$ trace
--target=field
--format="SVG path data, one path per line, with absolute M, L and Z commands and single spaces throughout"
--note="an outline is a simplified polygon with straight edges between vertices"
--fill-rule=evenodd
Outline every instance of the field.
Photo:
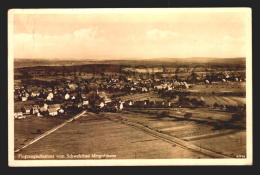
M 198 85 L 200 84 L 193 85 L 191 89 L 188 90 L 191 92 L 199 92 L 207 94 L 210 93 L 225 93 L 223 92 L 230 93 L 241 93 L 245 92 L 245 82 L 219 82 L 221 83 L 217 83 L 205 85 Z
M 71 159 L 67 155 L 90 155 L 94 154 L 101 155 L 105 154 L 117 156 L 112 158 L 122 159 L 163 158 L 207 158 L 212 157 L 202 152 L 198 152 L 188 149 L 177 143 L 170 142 L 159 136 L 163 134 L 167 135 L 171 138 L 177 138 L 183 141 L 200 148 L 208 150 L 214 153 L 231 157 L 235 157 L 238 155 L 245 155 L 245 131 L 240 129 L 217 129 L 213 126 L 207 123 L 199 122 L 195 120 L 182 120 L 166 116 L 159 117 L 158 115 L 149 113 L 144 114 L 142 110 L 133 112 L 127 111 L 120 113 L 105 113 L 95 114 L 89 112 L 82 117 L 70 123 L 35 143 L 22 150 L 16 154 L 17 158 L 22 155 L 34 155 L 35 153 L 45 155 L 55 155 L 54 159 L 58 159 L 57 155 L 65 155 L 63 159 Z M 31 131 L 39 129 L 35 126 L 36 122 L 46 129 L 56 124 L 60 123 L 60 120 L 52 120 L 48 119 L 48 121 L 37 119 L 32 122 L 28 120 L 18 121 L 15 126 L 19 127 L 26 126 L 26 132 L 15 130 L 21 134 L 15 137 L 24 138 L 32 135 Z M 221 119 L 226 122 L 229 118 L 229 115 L 214 113 L 212 112 L 208 114 L 216 121 Z M 148 128 L 158 134 L 152 134 L 149 132 L 144 132 L 141 128 Z M 89 157 L 89 159 L 100 159 L 97 157 Z M 136 128 L 133 123 L 142 126 Z M 203 111 L 197 111 L 198 114 Z M 179 112 L 179 116 L 183 115 Z M 49 122 L 53 123 L 51 126 Z M 230 144 L 223 144 L 228 142 Z M 130 122 L 131 124 L 125 124 Z
M 245 130 L 238 127 L 221 127 L 225 123 L 229 121 L 231 114 L 227 114 L 219 112 L 214 111 L 200 110 L 191 111 L 186 109 L 182 109 L 182 111 L 171 111 L 169 115 L 165 116 L 161 115 L 162 110 L 157 109 L 153 111 L 135 110 L 133 114 L 133 112 L 127 112 L 121 115 L 115 114 L 118 118 L 119 116 L 124 119 L 133 121 L 140 124 L 153 129 L 161 133 L 164 133 L 171 136 L 179 138 L 183 140 L 190 141 L 196 145 L 219 153 L 233 157 L 239 154 L 245 154 L 245 136 L 244 138 Z M 194 116 L 187 120 L 183 120 L 185 112 L 193 112 Z M 216 142 L 223 143 L 229 142 L 231 144 L 223 144 L 221 145 L 211 144 L 212 140 Z M 113 117 L 113 113 L 108 115 Z M 239 126 L 244 125 L 240 123 Z
M 159 97 L 158 96 L 158 95 L 152 92 L 148 93 L 141 93 L 131 94 L 125 95 L 120 97 L 120 99 L 125 101 L 129 100 L 133 100 L 140 101 L 146 100 L 150 99 L 148 100 L 162 101 L 163 99 Z
M 186 96 L 189 98 L 194 98 L 205 101 L 206 104 L 210 106 L 213 106 L 215 102 L 216 103 L 220 105 L 226 105 L 241 106 L 245 105 L 245 101 L 246 101 L 244 97 L 230 96 Z
M 53 159 L 59 159 L 58 155 L 64 155 L 63 159 L 74 159 L 69 156 L 72 155 L 90 155 L 90 157 L 85 159 L 108 159 L 112 158 L 121 159 L 142 159 L 147 158 L 151 159 L 156 158 L 187 158 L 191 157 L 198 158 L 207 158 L 208 156 L 188 150 L 174 144 L 171 144 L 136 129 L 107 119 L 97 114 L 89 113 L 81 118 L 67 125 L 39 141 L 16 154 L 17 159 L 23 155 L 34 155 L 35 153 L 45 155 L 55 155 Z M 112 157 L 105 157 L 95 156 L 96 155 L 103 155 L 105 154 Z
M 28 117 L 22 120 L 15 120 L 14 125 L 14 134 L 15 141 L 14 139 L 15 145 L 15 149 L 17 149 L 19 148 L 28 142 L 41 134 L 58 125 L 63 122 L 64 122 L 64 119 L 58 118 L 49 118 L 29 116 Z

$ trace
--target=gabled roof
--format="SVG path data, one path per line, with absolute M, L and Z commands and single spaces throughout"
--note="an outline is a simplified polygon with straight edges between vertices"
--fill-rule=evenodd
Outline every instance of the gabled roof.
M 49 108 L 60 108 L 61 106 L 61 104 L 53 104 L 49 105 Z
M 75 92 L 74 93 L 70 93 L 70 96 L 77 96 L 79 94 Z
M 57 112 L 56 108 L 49 108 L 48 110 L 50 113 L 53 112 Z
M 31 109 L 33 107 L 30 105 L 22 107 L 27 110 L 27 109 Z

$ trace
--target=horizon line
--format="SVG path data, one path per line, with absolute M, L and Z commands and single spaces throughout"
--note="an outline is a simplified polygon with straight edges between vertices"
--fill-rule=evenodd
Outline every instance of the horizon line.
M 21 58 L 17 57 L 13 59 L 15 60 L 24 59 L 29 59 L 46 60 L 51 60 L 55 59 L 62 60 L 72 60 L 70 59 L 77 60 L 143 60 L 156 59 L 160 58 L 161 59 L 196 59 L 200 58 L 205 59 L 229 59 L 242 58 L 246 58 L 246 56 L 227 57 L 215 57 L 197 56 L 195 57 L 161 57 L 145 58 L 71 58 L 54 58 L 56 57 L 48 58 Z

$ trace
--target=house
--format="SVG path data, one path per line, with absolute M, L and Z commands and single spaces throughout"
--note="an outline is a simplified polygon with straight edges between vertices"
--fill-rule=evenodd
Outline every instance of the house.
M 52 100 L 54 96 L 55 95 L 51 92 L 50 92 L 47 97 L 46 100 L 48 101 L 52 101 Z
M 58 115 L 58 111 L 54 108 L 49 108 L 48 111 L 50 116 L 54 116 Z
M 46 90 L 49 92 L 52 92 L 52 88 L 48 87 L 47 88 Z
M 205 80 L 205 83 L 208 84 L 210 83 L 209 80 Z
M 190 86 L 186 83 L 188 82 L 183 82 L 185 88 L 188 89 L 189 87 Z
M 136 88 L 135 87 L 131 87 L 130 91 L 131 90 L 132 91 L 136 91 Z
M 25 91 L 24 96 L 28 98 L 30 96 L 29 93 L 26 92 Z
M 120 101 L 119 103 L 120 105 L 119 106 L 119 110 L 123 110 L 123 106 L 124 108 L 123 104 L 125 103 Z
M 149 90 L 145 87 L 142 87 L 142 92 L 147 92 Z
M 107 97 L 107 94 L 103 91 L 98 92 L 97 90 L 97 94 L 100 95 L 98 96 L 104 100 L 104 103 L 108 103 L 112 101 L 111 99 Z
M 63 91 L 64 89 L 64 87 L 62 86 L 58 86 L 57 89 L 59 91 Z
M 174 87 L 168 86 L 167 89 L 169 91 L 173 90 Z
M 89 105 L 89 101 L 87 100 L 83 100 L 82 105 Z
M 69 89 L 74 90 L 78 87 L 78 85 L 74 83 L 69 83 L 68 85 Z
M 70 96 L 67 92 L 64 97 L 66 101 L 67 100 L 71 97 Z
M 23 112 L 26 114 L 31 114 L 32 107 L 30 106 L 24 106 L 23 108 Z
M 130 101 L 128 105 L 131 106 L 133 105 L 133 101 Z
M 58 110 L 58 114 L 59 113 L 63 114 L 65 112 L 64 109 L 63 110 L 62 108 Z
M 39 111 L 42 113 L 49 111 L 48 110 L 48 104 L 44 103 L 43 106 L 39 107 Z
M 156 85 L 158 86 L 154 86 L 154 89 L 160 90 L 164 88 L 162 85 Z
M 33 105 L 32 110 L 33 115 L 34 114 L 38 114 L 39 113 L 39 109 L 40 109 L 39 105 Z
M 50 104 L 48 108 L 53 108 L 58 111 L 60 108 L 61 110 L 61 104 L 51 104 L 51 106 Z
M 70 95 L 72 100 L 75 100 L 77 97 L 77 93 L 71 93 Z
M 14 118 L 17 119 L 27 118 L 22 114 L 24 113 L 21 112 L 15 112 L 14 114 Z
M 17 119 L 21 119 L 26 117 L 22 115 L 24 114 L 23 113 L 21 109 L 16 107 L 14 109 L 14 118 Z
M 28 100 L 28 97 L 24 96 L 23 95 L 21 99 L 23 102 Z
M 98 106 L 101 108 L 103 108 L 105 105 L 106 104 L 102 101 L 101 101 Z
M 83 104 L 82 102 L 78 102 L 77 104 L 77 108 L 81 108 Z
M 56 88 L 53 92 L 55 95 L 58 94 L 58 90 Z
M 81 95 L 82 100 L 83 99 L 87 99 L 88 95 L 83 93 Z
M 32 91 L 34 92 L 31 92 L 31 97 L 36 97 L 40 96 L 40 92 L 36 91 Z

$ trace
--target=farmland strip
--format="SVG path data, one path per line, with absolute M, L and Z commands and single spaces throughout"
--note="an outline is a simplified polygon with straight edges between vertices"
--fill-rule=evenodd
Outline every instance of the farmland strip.
M 143 131 L 144 132 L 162 140 L 163 140 L 172 144 L 176 144 L 184 148 L 189 149 L 193 151 L 198 152 L 205 155 L 215 158 L 230 158 L 230 157 L 225 155 L 208 150 L 195 145 L 189 142 L 183 140 L 176 137 L 170 136 L 154 130 L 154 129 L 148 127 L 141 124 L 124 119 L 119 116 L 118 116 L 115 118 L 103 115 L 103 117 L 108 118 L 108 119 L 116 122 L 120 122 L 122 123 L 130 126 Z
M 229 105 L 237 105 L 238 103 L 237 102 L 233 100 L 228 97 L 222 97 L 224 101 L 225 100 Z
M 191 141 L 205 139 L 215 137 L 226 135 L 232 134 L 238 132 L 240 132 L 236 130 L 234 131 L 229 131 L 214 133 L 200 135 L 185 137 L 181 138 L 186 141 Z
M 85 111 L 83 111 L 83 112 L 67 120 L 61 124 L 49 130 L 42 134 L 30 141 L 20 148 L 16 149 L 14 152 L 16 153 L 27 147 L 32 144 L 49 135 L 54 132 L 60 128 L 73 121 L 74 120 L 78 119 L 80 117 L 87 112 Z
M 245 103 L 245 98 L 241 97 L 230 97 L 231 99 L 235 101 L 240 105 L 244 105 Z

